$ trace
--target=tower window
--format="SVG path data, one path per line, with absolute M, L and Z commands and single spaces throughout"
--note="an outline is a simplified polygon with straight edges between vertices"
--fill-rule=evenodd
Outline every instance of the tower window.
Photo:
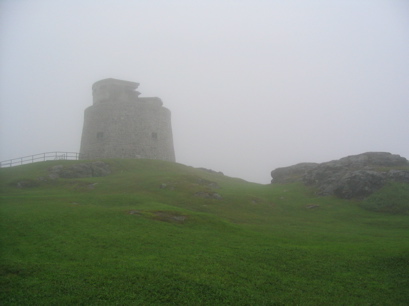
M 98 132 L 97 134 L 97 138 L 98 140 L 102 140 L 103 138 L 103 132 Z
M 157 140 L 157 133 L 156 132 L 152 132 L 152 139 Z

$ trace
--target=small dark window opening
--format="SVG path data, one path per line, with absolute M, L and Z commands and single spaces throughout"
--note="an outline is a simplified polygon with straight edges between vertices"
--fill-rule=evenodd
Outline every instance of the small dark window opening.
M 157 140 L 157 134 L 158 133 L 154 132 L 152 134 L 152 139 Z
M 103 132 L 98 132 L 97 134 L 97 138 L 98 140 L 102 140 L 103 138 Z

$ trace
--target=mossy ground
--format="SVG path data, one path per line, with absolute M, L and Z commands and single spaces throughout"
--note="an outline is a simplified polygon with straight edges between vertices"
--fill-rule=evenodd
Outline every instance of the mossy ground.
M 295 305 L 406 305 L 409 299 L 409 216 L 376 213 L 362 209 L 357 202 L 314 196 L 312 192 L 299 184 L 275 185 L 261 185 L 200 170 L 178 164 L 148 160 L 108 160 L 113 170 L 110 176 L 95 178 L 47 180 L 47 169 L 53 165 L 76 163 L 68 161 L 45 162 L 0 170 L 1 190 L 1 230 L 1 291 L 0 300 L 3 305 L 156 305 L 164 304 L 185 305 L 267 305 L 278 304 Z M 221 195 L 223 199 L 212 199 L 195 196 L 200 191 L 213 191 Z M 16 184 L 24 180 L 31 183 L 19 188 Z M 210 186 L 207 182 L 217 183 Z

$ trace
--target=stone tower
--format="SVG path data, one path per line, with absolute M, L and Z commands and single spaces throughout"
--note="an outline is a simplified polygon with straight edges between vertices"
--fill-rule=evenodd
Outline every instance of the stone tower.
M 93 93 L 93 105 L 85 109 L 80 153 L 83 159 L 120 158 L 143 158 L 156 159 L 175 162 L 175 158 L 171 122 L 171 114 L 159 98 L 139 98 L 140 93 L 136 90 L 139 85 L 138 83 L 109 78 L 94 83 L 92 87 Z

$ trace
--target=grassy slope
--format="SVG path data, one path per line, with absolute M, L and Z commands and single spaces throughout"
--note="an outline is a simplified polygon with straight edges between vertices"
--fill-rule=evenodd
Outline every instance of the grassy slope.
M 0 303 L 8 305 L 76 304 L 81 305 L 98 304 L 121 305 L 140 304 L 215 305 L 219 304 L 250 305 L 293 304 L 312 305 L 325 304 L 362 305 L 366 304 L 405 305 L 409 299 L 409 216 L 386 215 L 365 211 L 354 202 L 325 197 L 315 197 L 301 185 L 260 185 L 211 173 L 177 164 L 148 160 L 109 160 L 115 172 L 107 177 L 79 179 L 63 179 L 53 182 L 44 182 L 29 188 L 16 188 L 15 183 L 23 179 L 36 181 L 37 177 L 46 175 L 46 169 L 55 164 L 70 164 L 76 162 L 62 161 L 40 163 L 0 170 L 1 190 L 1 264 Z M 207 181 L 216 182 L 221 188 L 213 190 L 223 196 L 221 200 L 200 198 L 194 195 L 197 191 L 211 191 Z M 307 209 L 306 205 L 320 205 L 315 209 Z M 158 188 L 164 182 L 167 188 Z M 95 182 L 95 189 L 88 188 Z

